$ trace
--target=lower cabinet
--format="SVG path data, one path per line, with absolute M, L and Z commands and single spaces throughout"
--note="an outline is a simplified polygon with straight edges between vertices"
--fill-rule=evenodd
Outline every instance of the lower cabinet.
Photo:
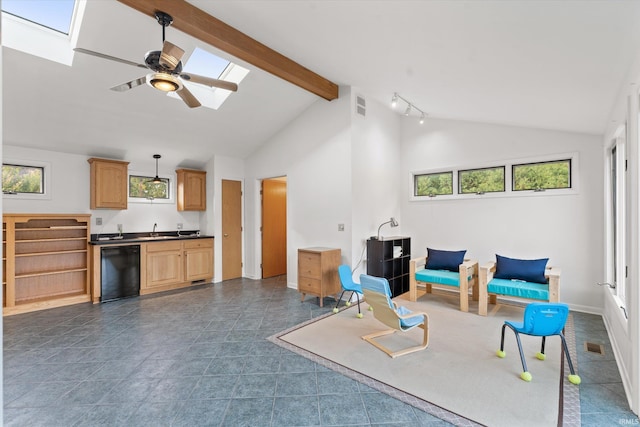
M 143 245 L 141 264 L 141 295 L 189 286 L 198 281 L 209 281 L 213 279 L 213 239 L 199 239 L 195 240 L 147 243 Z

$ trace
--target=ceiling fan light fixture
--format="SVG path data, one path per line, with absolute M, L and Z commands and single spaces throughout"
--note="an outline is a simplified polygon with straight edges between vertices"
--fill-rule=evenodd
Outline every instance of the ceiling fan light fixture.
M 154 88 L 164 92 L 174 92 L 182 89 L 182 85 L 178 78 L 172 75 L 167 73 L 158 72 L 156 73 L 152 73 L 147 76 L 147 83 Z

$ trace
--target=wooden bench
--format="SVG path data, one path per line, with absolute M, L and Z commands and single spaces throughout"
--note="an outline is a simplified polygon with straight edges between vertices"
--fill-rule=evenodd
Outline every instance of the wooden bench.
M 548 282 L 547 284 L 529 282 L 517 280 L 501 279 L 496 279 L 493 277 L 496 269 L 496 262 L 491 262 L 480 267 L 479 292 L 479 304 L 478 315 L 487 316 L 488 303 L 496 304 L 497 295 L 507 296 L 512 298 L 554 302 L 559 302 L 559 282 L 561 269 L 556 267 L 547 267 L 544 272 Z
M 443 270 L 429 270 L 425 269 L 427 255 L 410 260 L 410 284 L 409 297 L 410 301 L 417 301 L 417 287 L 424 285 L 426 289 L 426 293 L 432 293 L 432 285 L 454 287 L 459 288 L 460 300 L 460 310 L 468 313 L 469 305 L 468 295 L 470 286 L 472 289 L 472 296 L 474 301 L 478 301 L 479 296 L 478 285 L 478 260 L 465 259 L 459 268 L 459 272 L 454 272 Z

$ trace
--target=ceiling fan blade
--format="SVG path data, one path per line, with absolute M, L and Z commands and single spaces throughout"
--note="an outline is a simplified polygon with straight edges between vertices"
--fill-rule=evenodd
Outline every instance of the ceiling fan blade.
M 203 76 L 194 74 L 186 74 L 184 73 L 179 76 L 189 82 L 201 84 L 211 87 L 214 87 L 232 91 L 234 92 L 238 90 L 238 85 L 235 83 L 226 81 Z
M 144 76 L 137 79 L 118 85 L 111 88 L 111 90 L 121 92 L 125 91 L 144 84 L 146 83 L 146 76 Z
M 183 86 L 180 90 L 176 91 L 176 92 L 185 103 L 191 108 L 193 108 L 201 106 L 201 104 L 189 90 L 183 84 Z
M 74 51 L 81 53 L 90 55 L 105 59 L 130 65 L 142 68 L 147 70 L 147 66 L 142 64 L 137 63 L 123 59 L 104 54 L 97 52 L 81 48 L 74 48 Z
M 167 41 L 164 41 L 163 47 L 159 61 L 161 65 L 165 67 L 169 70 L 173 70 L 176 68 L 184 54 L 184 50 L 173 44 Z

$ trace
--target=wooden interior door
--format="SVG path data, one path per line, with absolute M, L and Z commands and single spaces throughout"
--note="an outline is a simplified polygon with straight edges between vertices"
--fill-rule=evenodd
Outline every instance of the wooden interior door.
M 267 179 L 262 181 L 262 277 L 265 278 L 286 274 L 287 270 L 286 215 L 286 178 L 281 178 Z
M 222 180 L 222 280 L 238 278 L 242 276 L 242 214 L 241 209 L 242 189 L 240 181 L 228 180 Z

